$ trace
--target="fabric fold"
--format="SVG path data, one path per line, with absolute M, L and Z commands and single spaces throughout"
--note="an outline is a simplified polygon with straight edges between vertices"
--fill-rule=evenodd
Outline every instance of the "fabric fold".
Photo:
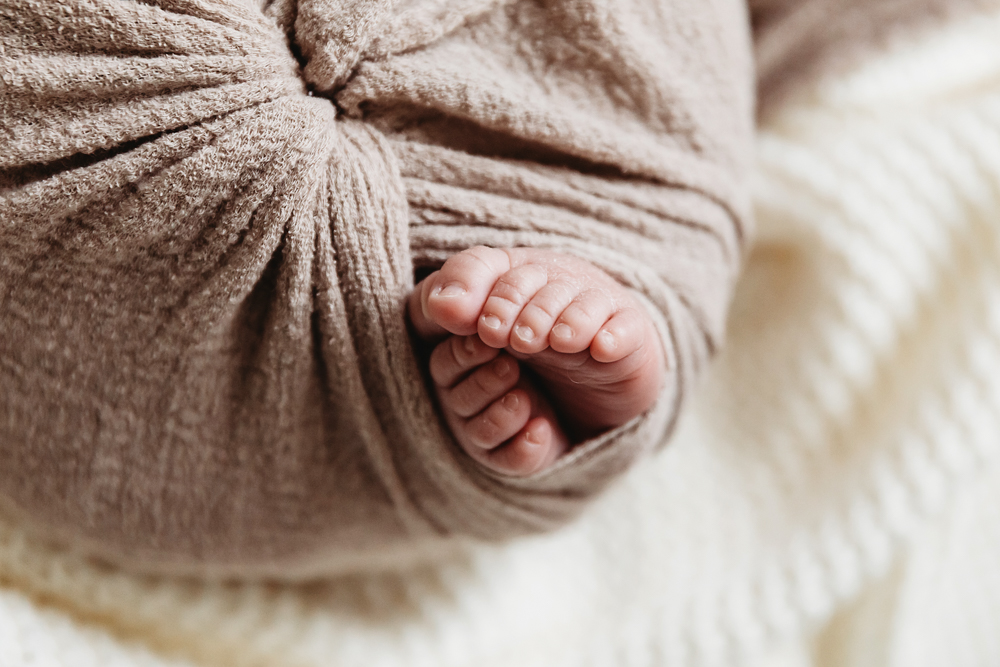
M 74 0 L 70 2 L 19 0 L 0 8 L 3 130 L 0 145 L 0 503 L 45 537 L 145 570 L 232 576 L 297 576 L 382 567 L 456 548 L 467 538 L 496 540 L 561 526 L 637 459 L 664 443 L 703 364 L 722 340 L 726 307 L 748 235 L 745 177 L 752 112 L 744 14 L 732 3 L 582 1 L 543 6 L 528 2 L 272 2 Z M 452 253 L 479 244 L 547 247 L 589 259 L 638 293 L 662 332 L 671 378 L 652 412 L 577 448 L 550 470 L 525 480 L 489 473 L 462 453 L 443 426 L 403 314 L 416 269 L 432 269 Z

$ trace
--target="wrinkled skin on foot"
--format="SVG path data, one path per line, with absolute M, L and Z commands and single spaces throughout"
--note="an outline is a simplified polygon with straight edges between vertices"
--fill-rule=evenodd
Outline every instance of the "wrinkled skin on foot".
M 460 446 L 474 459 L 498 472 L 521 476 L 543 470 L 576 443 L 624 423 L 646 411 L 654 402 L 664 379 L 664 356 L 659 336 L 645 308 L 631 292 L 595 266 L 583 260 L 547 250 L 527 248 L 499 249 L 476 247 L 449 258 L 442 267 L 417 285 L 408 303 L 408 312 L 418 337 L 437 343 L 430 357 L 430 371 L 446 420 Z

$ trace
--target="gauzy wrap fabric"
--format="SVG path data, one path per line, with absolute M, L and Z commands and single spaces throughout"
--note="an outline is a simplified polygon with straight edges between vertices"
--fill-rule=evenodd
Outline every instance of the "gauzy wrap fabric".
M 376 566 L 451 544 L 458 538 L 495 539 L 552 528 L 570 518 L 635 459 L 664 442 L 704 361 L 720 343 L 728 301 L 747 235 L 746 167 L 752 122 L 752 86 L 745 9 L 727 0 L 411 0 L 214 1 L 210 0 L 3 0 L 0 14 L 0 503 L 44 535 L 120 562 L 150 569 L 198 573 L 300 575 Z M 523 480 L 490 473 L 461 453 L 441 423 L 401 307 L 418 271 L 475 244 L 546 247 L 589 259 L 643 296 L 663 336 L 670 376 L 651 412 L 574 450 L 548 471 Z

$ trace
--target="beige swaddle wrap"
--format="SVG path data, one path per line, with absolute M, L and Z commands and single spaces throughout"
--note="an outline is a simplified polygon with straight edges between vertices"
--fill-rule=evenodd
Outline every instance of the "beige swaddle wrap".
M 992 8 L 901 35 L 896 46 L 871 50 L 839 75 L 801 83 L 760 128 L 757 141 L 757 242 L 734 301 L 725 348 L 713 363 L 666 451 L 643 462 L 562 530 L 495 545 L 477 544 L 462 558 L 398 575 L 345 576 L 301 585 L 233 584 L 143 576 L 102 565 L 31 537 L 28 524 L 0 512 L 0 665 L 15 667 L 357 667 L 652 667 L 980 667 L 1000 664 L 1000 516 L 1000 169 L 1000 0 Z M 889 0 L 865 2 L 873 13 Z M 784 63 L 800 72 L 801 57 Z
M 0 503 L 40 531 L 116 560 L 171 571 L 290 575 L 374 566 L 460 536 L 493 539 L 559 526 L 641 454 L 663 443 L 699 370 L 721 339 L 725 312 L 746 239 L 747 201 L 744 182 L 753 112 L 745 10 L 725 0 L 576 0 L 561 2 L 438 0 L 302 0 L 297 3 L 199 0 L 9 0 L 0 11 Z M 441 424 L 407 330 L 401 305 L 419 270 L 475 244 L 546 247 L 589 259 L 641 294 L 658 321 L 670 366 L 669 380 L 651 413 L 576 448 L 552 469 L 523 481 L 490 473 L 461 453 Z

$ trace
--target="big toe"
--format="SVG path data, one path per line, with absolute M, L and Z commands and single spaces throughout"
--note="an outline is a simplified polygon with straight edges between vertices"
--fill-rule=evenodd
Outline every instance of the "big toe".
M 475 416 L 467 417 L 460 416 L 473 411 L 478 405 L 466 410 L 455 402 L 455 392 L 438 388 L 447 419 L 458 442 L 471 457 L 496 472 L 514 476 L 526 476 L 543 470 L 569 449 L 569 441 L 559 424 L 554 411 L 533 386 L 521 379 L 513 389 L 506 391 L 507 383 L 501 379 L 490 393 L 499 396 Z M 459 391 L 463 385 L 476 382 L 476 374 L 490 370 L 490 365 L 484 365 L 454 388 Z
M 448 259 L 440 269 L 426 278 L 418 287 L 420 314 L 428 321 L 451 333 L 464 336 L 476 333 L 479 315 L 497 279 L 511 268 L 510 258 L 504 251 L 482 246 L 478 246 L 457 254 Z
M 513 476 L 527 476 L 545 469 L 557 460 L 568 448 L 568 441 L 553 415 L 541 415 L 531 419 L 511 441 L 487 454 L 488 463 L 493 469 Z

